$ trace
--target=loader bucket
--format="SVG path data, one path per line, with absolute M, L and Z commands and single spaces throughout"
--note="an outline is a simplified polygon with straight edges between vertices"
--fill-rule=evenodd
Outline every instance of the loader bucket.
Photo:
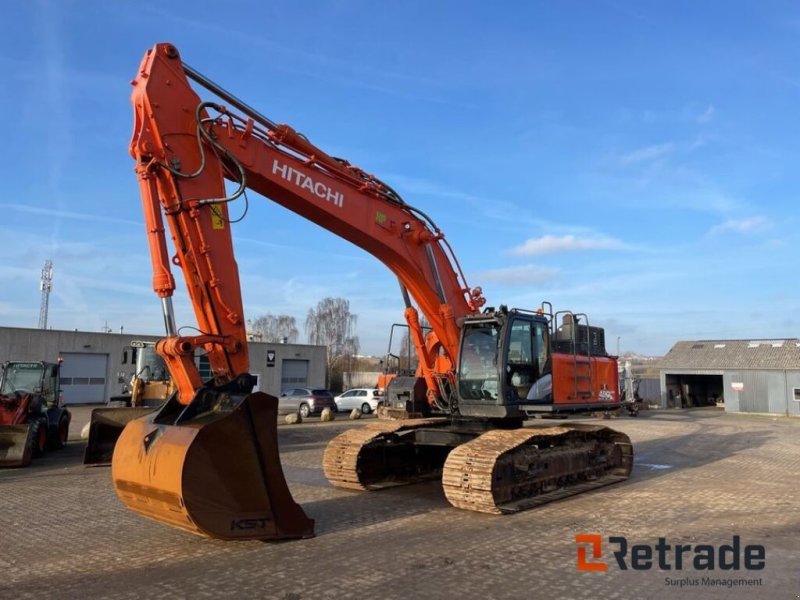
M 27 424 L 23 425 L 0 425 L 0 467 L 23 467 L 30 464 L 32 457 L 33 444 L 29 439 L 31 432 L 31 427 Z
M 155 411 L 156 407 L 109 407 L 95 409 L 91 412 L 88 442 L 84 454 L 84 464 L 97 466 L 110 465 L 115 445 L 120 435 L 127 424 L 134 419 L 140 418 Z
M 249 394 L 231 394 L 212 389 L 201 389 L 189 406 L 181 407 L 174 398 L 156 413 L 130 422 L 124 429 L 115 447 L 112 463 L 112 480 L 117 495 L 128 508 L 150 518 L 200 535 L 227 540 L 242 539 L 272 540 L 313 537 L 314 522 L 293 499 L 286 483 L 279 458 L 277 439 L 277 398 L 260 392 Z

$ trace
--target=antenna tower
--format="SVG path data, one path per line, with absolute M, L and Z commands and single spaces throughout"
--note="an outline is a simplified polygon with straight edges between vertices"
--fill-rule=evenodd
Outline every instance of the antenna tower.
M 40 287 L 42 294 L 41 305 L 39 319 L 39 329 L 47 329 L 47 325 L 49 304 L 49 295 L 52 288 L 53 267 L 51 259 L 47 259 L 42 270 L 41 275 Z

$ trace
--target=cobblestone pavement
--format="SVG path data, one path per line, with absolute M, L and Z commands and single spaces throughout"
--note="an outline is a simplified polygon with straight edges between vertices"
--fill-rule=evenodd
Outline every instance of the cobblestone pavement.
M 308 540 L 277 543 L 215 541 L 197 537 L 139 517 L 123 508 L 112 490 L 109 468 L 86 468 L 81 464 L 83 443 L 76 438 L 84 413 L 78 415 L 67 449 L 36 461 L 29 468 L 0 470 L 0 598 L 274 598 L 283 600 L 417 598 L 502 599 L 513 598 L 800 598 L 800 420 L 725 414 L 716 410 L 654 411 L 604 422 L 631 435 L 637 460 L 629 481 L 518 514 L 498 517 L 452 509 L 436 482 L 369 493 L 334 490 L 322 477 L 322 452 L 329 439 L 346 428 L 363 426 L 364 421 L 309 422 L 298 426 L 278 426 L 282 460 L 293 496 L 316 521 L 316 537 Z M 662 536 L 668 544 L 730 544 L 737 534 L 743 545 L 760 544 L 766 548 L 766 567 L 757 571 L 696 571 L 689 557 L 681 570 L 659 570 L 656 554 L 651 570 L 620 570 L 606 540 L 610 536 L 625 536 L 630 544 L 656 544 Z M 609 565 L 606 572 L 578 572 L 575 534 L 600 533 L 604 544 L 601 558 Z M 749 579 L 752 585 L 726 586 Z M 713 587 L 703 577 L 722 582 Z

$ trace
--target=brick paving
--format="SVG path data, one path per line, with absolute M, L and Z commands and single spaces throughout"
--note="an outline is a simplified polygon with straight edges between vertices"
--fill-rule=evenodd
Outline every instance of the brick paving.
M 654 411 L 604 422 L 631 435 L 637 460 L 629 481 L 518 514 L 500 517 L 466 512 L 450 507 L 436 482 L 363 494 L 333 489 L 323 478 L 321 464 L 324 445 L 336 434 L 366 421 L 309 422 L 298 426 L 279 426 L 282 461 L 293 496 L 316 521 L 317 538 L 279 543 L 212 541 L 141 518 L 123 508 L 112 491 L 109 468 L 86 468 L 81 464 L 83 444 L 76 436 L 89 411 L 78 409 L 68 448 L 34 462 L 30 468 L 0 470 L 0 598 L 274 598 L 283 600 L 415 598 L 504 599 L 559 598 L 800 598 L 800 420 L 723 414 L 717 410 Z M 759 571 L 632 570 L 620 571 L 606 547 L 602 558 L 610 565 L 607 572 L 577 572 L 574 537 L 577 532 L 626 537 L 631 544 L 656 544 L 660 536 L 675 544 L 726 544 L 737 534 L 744 544 L 760 544 L 766 547 L 766 569 Z M 710 587 L 699 582 L 705 576 L 722 579 L 760 578 L 762 585 L 745 587 Z

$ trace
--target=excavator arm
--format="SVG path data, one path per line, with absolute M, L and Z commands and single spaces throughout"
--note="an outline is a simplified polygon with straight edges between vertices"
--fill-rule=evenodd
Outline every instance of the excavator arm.
M 273 123 L 183 63 L 173 45 L 160 44 L 148 51 L 133 82 L 135 125 L 130 151 L 136 161 L 153 265 L 153 287 L 163 302 L 168 338 L 160 343 L 157 350 L 164 356 L 177 383 L 182 402 L 188 402 L 202 383 L 192 358 L 195 347 L 205 346 L 217 384 L 229 381 L 248 371 L 247 347 L 239 282 L 232 246 L 228 204 L 251 189 L 371 253 L 398 277 L 406 302 L 407 314 L 432 400 L 437 394 L 434 376 L 443 363 L 438 357 L 440 347 L 451 378 L 458 351 L 460 318 L 476 313 L 484 302 L 480 288 L 470 290 L 443 234 L 425 214 L 404 202 L 390 187 L 344 160 L 329 156 L 287 125 Z M 201 334 L 185 338 L 176 334 L 170 299 L 175 286 L 170 263 L 182 268 Z M 190 77 L 246 114 L 242 117 L 219 104 L 201 101 L 188 82 Z M 436 341 L 425 344 L 409 294 L 430 322 Z M 176 255 L 169 259 L 162 212 L 171 232 Z M 231 180 L 238 188 L 228 196 L 223 179 Z

